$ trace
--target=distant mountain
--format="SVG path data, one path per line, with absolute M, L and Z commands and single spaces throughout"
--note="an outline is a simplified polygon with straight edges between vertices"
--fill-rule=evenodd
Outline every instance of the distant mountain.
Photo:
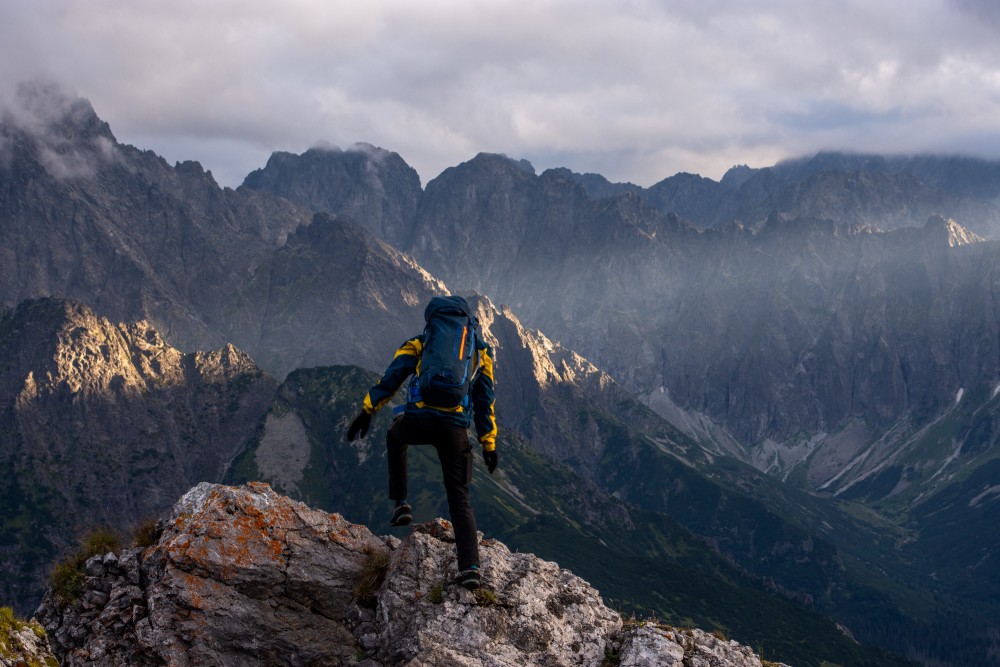
M 297 230 L 264 261 L 252 267 L 252 274 L 243 276 L 237 291 L 218 303 L 219 310 L 234 310 L 240 304 L 252 309 L 252 320 L 240 328 L 240 319 L 220 316 L 219 326 L 231 339 L 252 352 L 262 366 L 281 376 L 297 367 L 349 361 L 373 368 L 383 365 L 403 340 L 412 334 L 413 322 L 421 323 L 423 310 L 431 296 L 447 292 L 447 287 L 404 254 L 345 219 L 317 213 L 310 224 Z
M 88 307 L 59 299 L 26 301 L 0 319 L 0 474 L 0 548 L 4 553 L 0 573 L 0 597 L 24 611 L 37 600 L 55 557 L 85 530 L 106 526 L 125 528 L 163 512 L 183 490 L 198 481 L 218 480 L 253 432 L 257 419 L 271 401 L 277 384 L 244 353 L 229 345 L 216 351 L 185 354 L 169 346 L 148 323 L 115 324 L 96 315 Z
M 117 143 L 108 126 L 97 117 L 89 103 L 49 88 L 25 87 L 17 101 L 19 113 L 5 110 L 0 118 L 0 145 L 4 145 L 4 159 L 0 161 L 0 272 L 5 278 L 0 287 L 0 301 L 10 307 L 29 297 L 52 296 L 78 299 L 115 320 L 150 318 L 173 341 L 186 347 L 211 347 L 226 343 L 229 337 L 220 332 L 220 319 L 247 316 L 228 305 L 239 281 L 296 228 L 309 222 L 310 214 L 279 198 L 222 190 L 198 163 L 188 162 L 171 167 L 153 153 Z
M 675 214 L 700 228 L 720 227 L 735 222 L 754 229 L 776 213 L 789 218 L 822 218 L 850 225 L 862 225 L 886 231 L 902 227 L 921 226 L 931 215 L 952 219 L 987 239 L 1000 239 L 1000 163 L 955 156 L 888 156 L 828 153 L 786 161 L 770 167 L 752 169 L 744 165 L 733 167 L 718 182 L 695 174 L 677 173 L 645 189 L 630 183 L 611 183 L 597 174 L 577 174 L 565 168 L 552 170 L 579 183 L 593 200 L 633 193 L 663 214 Z
M 83 301 L 114 321 L 148 319 L 171 343 L 185 349 L 205 349 L 231 342 L 253 354 L 274 375 L 282 376 L 296 366 L 331 362 L 378 363 L 404 336 L 400 321 L 418 316 L 430 295 L 446 289 L 412 261 L 345 217 L 317 216 L 281 197 L 250 190 L 223 189 L 195 162 L 170 165 L 150 152 L 120 144 L 85 100 L 67 97 L 55 88 L 31 86 L 23 88 L 15 109 L 0 114 L 0 264 L 0 303 L 9 308 L 28 298 L 55 296 Z M 358 184 L 375 189 L 378 179 Z M 400 167 L 404 180 L 413 170 Z M 367 201 L 381 202 L 373 193 Z
M 735 167 L 719 183 L 689 174 L 671 176 L 643 191 L 640 196 L 651 205 L 665 213 L 674 212 L 701 227 L 717 227 L 738 220 L 746 227 L 757 227 L 775 213 L 792 218 L 823 218 L 850 225 L 863 225 L 886 231 L 902 227 L 921 226 L 931 215 L 953 219 L 985 238 L 1000 239 L 1000 163 L 966 158 L 937 156 L 891 157 L 834 153 L 820 153 L 813 157 L 787 161 L 768 168 L 754 169 Z
M 368 144 L 355 144 L 346 150 L 330 147 L 315 147 L 300 155 L 283 152 L 273 153 L 265 167 L 250 173 L 245 179 L 241 190 L 259 190 L 271 192 L 313 211 L 335 211 L 353 220 L 396 247 L 407 246 L 422 192 L 419 176 L 399 155 Z

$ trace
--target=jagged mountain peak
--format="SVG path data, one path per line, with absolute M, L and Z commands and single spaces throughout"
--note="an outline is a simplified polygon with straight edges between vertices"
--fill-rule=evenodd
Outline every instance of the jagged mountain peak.
M 20 153 L 25 150 L 35 154 L 38 163 L 53 178 L 63 181 L 91 178 L 105 165 L 122 161 L 116 142 L 109 125 L 98 117 L 89 101 L 66 93 L 56 84 L 38 81 L 19 84 L 11 101 L 0 112 L 0 167 L 6 162 L 25 168 Z
M 324 212 L 347 216 L 385 240 L 401 248 L 410 235 L 422 191 L 419 176 L 398 154 L 366 143 L 357 143 L 345 150 L 332 146 L 316 146 L 299 155 L 283 152 L 273 152 L 264 168 L 253 171 L 244 180 L 240 190 L 266 191 L 280 196 L 313 212 Z
M 157 331 L 146 320 L 124 324 L 114 324 L 79 302 L 51 298 L 23 302 L 4 320 L 3 328 L 6 333 L 0 340 L 0 348 L 8 359 L 16 359 L 21 380 L 27 377 L 25 388 L 33 393 L 55 391 L 62 386 L 73 391 L 101 395 L 114 389 L 135 391 L 148 388 L 150 383 L 175 382 L 179 380 L 170 369 L 179 369 L 183 354 L 165 343 Z
M 512 166 L 521 171 L 531 175 L 536 175 L 535 167 L 526 159 L 512 158 L 503 153 L 499 153 L 479 152 L 469 163 L 506 164 Z
M 98 117 L 89 100 L 68 93 L 61 87 L 53 82 L 37 80 L 20 83 L 8 104 L 1 110 L 3 122 L 12 124 L 33 134 L 45 134 L 56 135 L 63 139 L 100 136 L 114 141 L 109 125 Z
M 576 173 L 564 167 L 548 169 L 541 176 L 557 177 L 574 181 L 582 186 L 593 200 L 616 196 L 624 192 L 642 192 L 643 188 L 630 182 L 624 182 L 612 183 L 602 175 L 594 173 Z
M 752 168 L 745 164 L 735 165 L 728 170 L 723 176 L 720 183 L 728 188 L 735 190 L 741 186 L 759 170 Z
M 933 233 L 937 235 L 943 232 L 947 240 L 948 247 L 955 247 L 969 245 L 983 242 L 986 240 L 974 232 L 967 229 L 952 219 L 946 219 L 941 216 L 931 216 L 926 223 L 924 227 L 925 231 Z
M 186 354 L 168 344 L 152 324 L 145 320 L 115 324 L 81 303 L 54 298 L 24 301 L 1 324 L 6 335 L 0 336 L 0 352 L 19 361 L 21 377 L 26 377 L 24 391 L 31 390 L 34 396 L 65 389 L 99 398 L 119 392 L 142 392 L 192 381 L 227 381 L 236 375 L 263 376 L 250 355 L 228 343 L 216 350 Z
M 470 302 L 480 323 L 485 340 L 493 346 L 498 356 L 498 367 L 510 355 L 509 363 L 529 369 L 537 387 L 544 388 L 550 385 L 585 386 L 594 377 L 598 383 L 612 383 L 610 377 L 581 356 L 550 339 L 542 332 L 525 327 L 508 306 L 495 307 L 487 297 L 476 295 Z
M 470 172 L 475 173 L 484 172 L 497 173 L 512 172 L 534 177 L 536 173 L 534 167 L 528 160 L 512 158 L 502 153 L 480 152 L 471 159 L 456 166 L 447 168 L 438 178 L 456 173 Z

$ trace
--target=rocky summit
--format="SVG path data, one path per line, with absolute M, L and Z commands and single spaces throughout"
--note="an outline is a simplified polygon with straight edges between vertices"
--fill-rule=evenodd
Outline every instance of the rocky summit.
M 50 589 L 37 614 L 62 665 L 207 665 L 512 666 L 539 665 L 760 667 L 763 663 L 751 649 L 717 635 L 626 619 L 605 605 L 595 588 L 567 570 L 527 553 L 514 553 L 497 540 L 482 540 L 483 587 L 473 593 L 451 583 L 456 573 L 452 527 L 441 519 L 418 525 L 403 539 L 376 535 L 339 515 L 313 510 L 257 482 L 235 487 L 202 483 L 188 491 L 159 525 L 160 534 L 151 546 L 93 556 L 83 564 L 84 586 L 71 598 L 64 590 Z

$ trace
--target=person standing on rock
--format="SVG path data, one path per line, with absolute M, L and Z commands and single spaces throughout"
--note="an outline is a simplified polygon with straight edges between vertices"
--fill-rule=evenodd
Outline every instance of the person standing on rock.
M 432 297 L 425 310 L 424 332 L 404 342 L 399 348 L 380 381 L 367 392 L 361 411 L 348 428 L 348 441 L 366 435 L 373 415 L 393 397 L 407 378 L 412 377 L 408 387 L 406 404 L 393 411 L 401 413 L 392 423 L 387 433 L 389 498 L 396 502 L 390 525 L 403 526 L 412 522 L 412 509 L 407 500 L 407 449 L 408 445 L 427 444 L 436 448 L 440 462 L 455 536 L 459 574 L 457 582 L 471 591 L 479 586 L 480 580 L 477 527 L 469 496 L 473 460 L 468 430 L 474 418 L 478 439 L 488 471 L 492 475 L 498 464 L 496 445 L 497 426 L 494 409 L 494 365 L 492 349 L 479 336 L 478 325 L 465 299 L 459 296 Z

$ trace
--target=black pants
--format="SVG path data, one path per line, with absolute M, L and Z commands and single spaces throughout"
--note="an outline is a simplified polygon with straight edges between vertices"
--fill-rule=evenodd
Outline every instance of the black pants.
M 389 498 L 394 500 L 407 499 L 407 445 L 425 444 L 434 446 L 437 451 L 442 470 L 452 524 L 455 532 L 458 564 L 459 571 L 479 563 L 477 528 L 470 500 L 468 487 L 472 478 L 472 452 L 467 428 L 434 420 L 414 418 L 404 415 L 394 420 L 387 433 L 387 446 L 389 481 Z

